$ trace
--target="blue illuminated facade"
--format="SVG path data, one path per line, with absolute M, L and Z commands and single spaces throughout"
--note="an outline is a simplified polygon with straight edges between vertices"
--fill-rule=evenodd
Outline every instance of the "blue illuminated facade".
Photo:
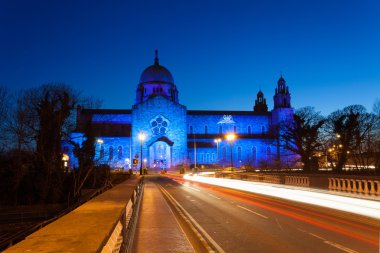
M 135 103 L 130 110 L 88 109 L 78 107 L 77 116 L 77 131 L 72 134 L 75 140 L 79 143 L 83 141 L 83 132 L 86 125 L 91 124 L 93 130 L 96 137 L 96 159 L 98 163 L 105 163 L 114 168 L 129 168 L 131 161 L 136 155 L 140 156 L 140 148 L 142 147 L 142 161 L 147 167 L 172 168 L 184 164 L 202 166 L 217 164 L 227 166 L 231 164 L 230 154 L 232 145 L 232 161 L 235 168 L 248 165 L 255 167 L 291 166 L 294 162 L 294 156 L 285 152 L 280 147 L 277 136 L 279 122 L 290 120 L 293 115 L 293 111 L 289 89 L 283 77 L 279 79 L 275 90 L 273 110 L 269 112 L 263 92 L 259 91 L 252 111 L 223 111 L 189 110 L 179 103 L 178 91 L 171 73 L 160 64 L 156 53 L 154 64 L 145 69 L 141 75 L 136 91 Z M 230 144 L 225 138 L 226 133 L 235 133 L 236 139 Z M 139 133 L 144 133 L 146 137 L 142 142 L 138 137 Z M 75 166 L 75 158 L 70 154 L 71 166 Z M 217 145 L 215 140 L 220 138 L 221 142 Z M 71 153 L 70 148 L 66 146 L 66 152 Z

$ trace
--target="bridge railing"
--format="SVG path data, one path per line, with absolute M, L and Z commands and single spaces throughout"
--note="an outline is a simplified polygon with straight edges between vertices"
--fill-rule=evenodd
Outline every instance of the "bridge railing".
M 36 252 L 96 252 L 130 252 L 133 241 L 133 236 L 137 221 L 137 217 L 141 202 L 141 198 L 143 191 L 143 182 L 141 177 L 136 177 L 119 184 L 82 205 L 71 212 L 30 235 L 24 240 L 16 244 L 3 252 L 26 252 L 32 250 Z
M 343 178 L 339 178 L 333 177 L 335 178 L 328 178 L 329 183 L 328 185 L 328 189 L 332 191 L 336 191 L 354 193 L 375 196 L 380 196 L 380 182 L 375 180 L 352 179 Z
M 305 187 L 309 187 L 310 185 L 310 181 L 309 177 L 301 176 L 285 176 L 285 184 L 288 185 L 301 186 Z

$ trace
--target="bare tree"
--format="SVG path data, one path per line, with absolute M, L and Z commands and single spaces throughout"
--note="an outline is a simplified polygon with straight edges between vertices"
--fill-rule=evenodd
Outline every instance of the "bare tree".
M 321 137 L 320 132 L 325 120 L 313 107 L 305 107 L 297 110 L 295 113 L 291 122 L 284 122 L 280 124 L 280 145 L 285 149 L 295 154 L 299 155 L 300 159 L 303 164 L 304 171 L 309 171 L 318 166 L 317 157 L 317 153 L 323 144 Z
M 329 134 L 330 154 L 329 158 L 332 164 L 335 168 L 337 172 L 341 172 L 346 163 L 347 163 L 348 157 L 356 157 L 357 159 L 367 151 L 365 147 L 365 142 L 371 140 L 370 136 L 374 128 L 375 118 L 373 114 L 367 113 L 365 107 L 358 105 L 351 105 L 330 114 L 327 121 L 326 128 L 326 132 Z M 363 160 L 359 163 L 363 164 Z

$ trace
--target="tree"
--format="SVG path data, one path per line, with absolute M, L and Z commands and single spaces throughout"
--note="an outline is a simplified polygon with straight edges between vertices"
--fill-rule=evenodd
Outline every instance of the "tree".
M 303 164 L 304 171 L 310 171 L 313 169 L 317 168 L 317 153 L 322 146 L 322 142 L 320 132 L 325 120 L 313 107 L 305 107 L 297 110 L 293 116 L 293 120 L 290 122 L 284 122 L 280 124 L 280 145 L 285 149 L 295 154 L 299 155 L 300 159 Z
M 374 114 L 367 113 L 365 107 L 358 105 L 352 105 L 346 107 L 341 110 L 337 110 L 329 115 L 326 126 L 326 132 L 329 136 L 330 147 L 330 151 L 334 150 L 335 156 L 330 156 L 330 159 L 337 172 L 341 172 L 346 163 L 349 156 L 358 158 L 359 156 L 368 151 L 368 147 L 365 149 L 365 144 L 369 145 L 369 141 L 371 141 L 371 135 L 374 128 L 375 118 Z
M 377 171 L 377 174 L 380 174 L 380 99 L 377 99 L 374 104 L 373 108 L 373 112 L 376 118 L 376 123 L 374 126 L 374 131 L 373 138 L 374 144 L 373 148 L 374 162 L 375 167 Z

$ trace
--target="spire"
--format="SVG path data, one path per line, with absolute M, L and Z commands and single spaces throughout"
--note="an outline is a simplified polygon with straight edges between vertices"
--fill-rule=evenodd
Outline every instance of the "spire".
M 158 52 L 157 48 L 155 51 L 155 56 L 154 63 L 155 65 L 159 65 Z

